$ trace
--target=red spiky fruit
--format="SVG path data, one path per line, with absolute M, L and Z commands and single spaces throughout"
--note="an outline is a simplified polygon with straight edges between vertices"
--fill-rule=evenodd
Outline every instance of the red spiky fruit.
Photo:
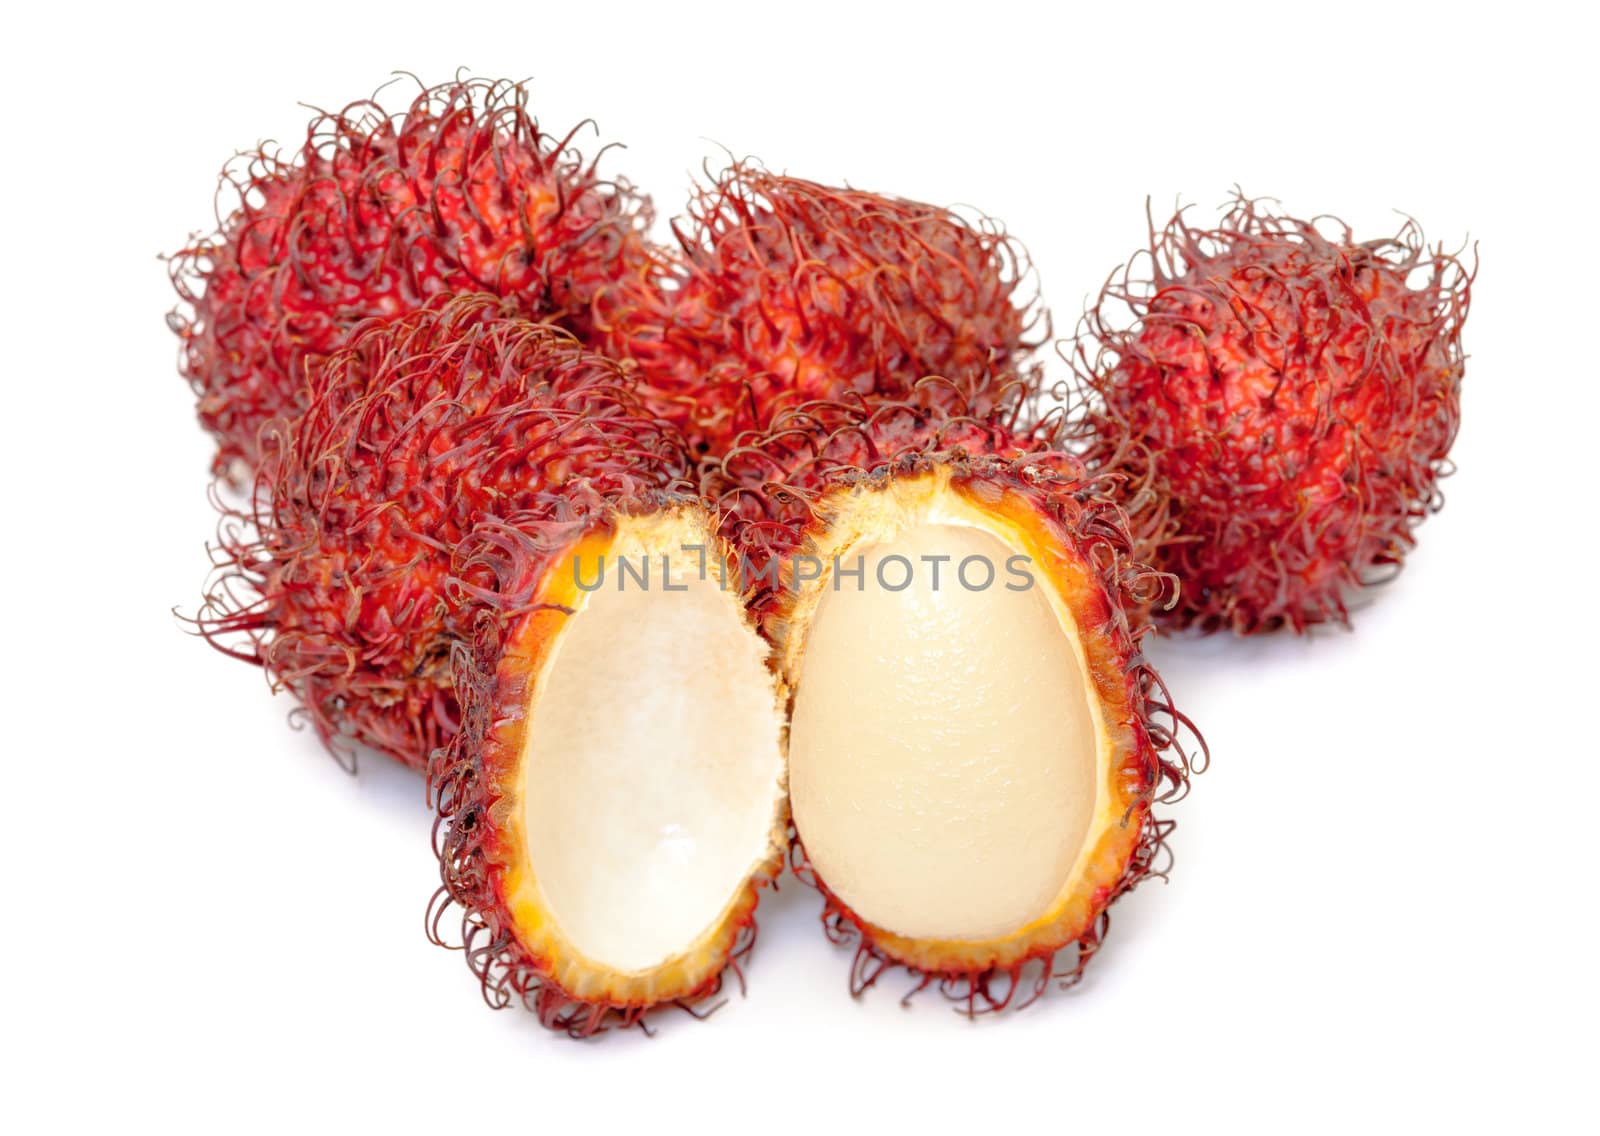
M 303 416 L 276 420 L 261 434 L 264 459 L 250 506 L 224 515 L 217 555 L 220 577 L 198 621 L 214 645 L 264 667 L 274 683 L 292 691 L 324 741 L 355 740 L 418 768 L 457 728 L 458 712 L 450 677 L 451 646 L 470 631 L 470 616 L 447 588 L 455 546 L 483 519 L 522 513 L 568 523 L 677 484 L 689 462 L 680 436 L 640 408 L 619 368 L 556 329 L 510 317 L 515 305 L 488 295 L 468 295 L 368 325 L 321 367 Z
M 1460 342 L 1472 276 L 1454 256 L 1428 249 L 1416 224 L 1408 222 L 1394 238 L 1357 242 L 1342 223 L 1302 221 L 1240 196 L 1215 230 L 1193 228 L 1181 211 L 1151 240 L 1149 280 L 1124 270 L 1108 284 L 1078 343 L 1078 370 L 1091 392 L 1086 420 L 1090 464 L 1121 473 L 1124 499 L 1149 541 L 1144 555 L 1182 583 L 1176 604 L 1156 614 L 1169 626 L 1244 634 L 1348 619 L 1347 600 L 1354 590 L 1392 575 L 1415 540 L 1415 528 L 1443 503 L 1436 487 L 1457 431 L 1464 358 Z
M 1025 251 L 992 220 L 970 221 L 949 210 L 865 191 L 833 188 L 740 163 L 695 194 L 685 220 L 674 225 L 682 248 L 675 286 L 663 291 L 643 272 L 596 304 L 606 328 L 606 352 L 638 363 L 643 389 L 659 412 L 680 426 L 703 453 L 722 454 L 741 431 L 764 429 L 782 409 L 812 400 L 860 397 L 903 398 L 922 379 L 936 375 L 964 388 L 975 406 L 1015 379 L 1036 377 L 1028 354 L 1048 333 L 1048 319 L 1022 288 L 1029 269 Z
M 1139 649 L 1146 609 L 1170 582 L 1136 562 L 1123 512 L 1077 458 L 1051 446 L 1048 429 L 1017 430 L 1012 419 L 961 415 L 958 407 L 924 400 L 915 403 L 813 404 L 782 412 L 767 434 L 749 435 L 704 480 L 722 504 L 728 532 L 767 589 L 756 598 L 791 693 L 789 751 L 794 867 L 824 895 L 823 927 L 834 942 L 857 941 L 851 988 L 859 994 L 893 964 L 980 1012 L 1033 1001 L 1054 978 L 1075 983 L 1100 945 L 1113 901 L 1164 866 L 1161 855 L 1172 824 L 1151 815 L 1152 805 L 1181 796 L 1190 770 L 1204 766 L 1203 746 L 1191 762 L 1178 743 L 1187 726 Z
M 179 367 L 196 391 L 200 422 L 218 438 L 217 471 L 243 482 L 258 453 L 258 432 L 269 419 L 303 408 L 308 372 L 344 344 L 357 323 L 414 310 L 440 294 L 484 291 L 507 297 L 523 317 L 560 323 L 582 336 L 590 330 L 590 306 L 598 292 L 652 260 L 643 237 L 650 206 L 624 183 L 606 180 L 563 139 L 543 132 L 527 111 L 527 91 L 518 83 L 460 80 L 420 91 L 405 112 L 391 116 L 372 100 L 313 118 L 300 151 L 286 156 L 265 147 L 230 164 L 219 187 L 219 228 L 173 256 L 171 273 L 182 303 L 170 319 L 182 342 Z

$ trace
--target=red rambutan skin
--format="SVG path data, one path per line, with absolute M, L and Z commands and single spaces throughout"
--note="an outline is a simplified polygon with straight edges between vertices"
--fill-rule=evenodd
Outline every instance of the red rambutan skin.
M 960 392 L 946 384 L 923 384 L 902 402 L 816 402 L 782 411 L 767 432 L 747 434 L 723 460 L 704 471 L 701 490 L 723 510 L 725 535 L 746 565 L 752 606 L 770 638 L 782 640 L 795 592 L 793 582 L 770 566 L 808 548 L 825 522 L 816 505 L 828 494 L 949 467 L 956 483 L 980 499 L 995 500 L 1012 491 L 1030 500 L 1063 547 L 1074 552 L 1099 580 L 1099 596 L 1078 616 L 1124 678 L 1128 733 L 1137 741 L 1122 771 L 1137 799 L 1125 823 L 1139 827 L 1139 839 L 1118 883 L 1098 898 L 1099 912 L 1075 943 L 1046 943 L 1012 964 L 983 967 L 920 968 L 886 948 L 877 929 L 855 913 L 810 867 L 799 833 L 791 829 L 790 864 L 798 876 L 824 895 L 823 929 L 835 944 L 857 943 L 850 988 L 859 995 L 892 967 L 904 967 L 916 982 L 911 994 L 935 985 L 971 1015 L 1028 1005 L 1055 980 L 1068 987 L 1080 979 L 1109 926 L 1108 906 L 1143 880 L 1169 871 L 1172 822 L 1151 816 L 1151 805 L 1174 803 L 1187 793 L 1188 777 L 1210 763 L 1204 742 L 1187 717 L 1176 710 L 1156 670 L 1144 659 L 1139 643 L 1151 629 L 1147 612 L 1169 595 L 1174 582 L 1137 561 L 1126 515 L 1107 490 L 1108 479 L 1054 444 L 1060 426 L 1049 420 L 1024 428 L 1020 412 L 1029 388 L 1019 383 L 996 393 L 997 411 L 970 415 Z M 1058 957 L 1070 949 L 1070 960 L 1058 969 Z
M 561 323 L 581 337 L 591 331 L 590 306 L 599 290 L 652 261 L 642 234 L 650 219 L 649 204 L 624 183 L 607 181 L 563 139 L 542 132 L 528 112 L 525 87 L 507 82 L 461 80 L 420 91 L 405 112 L 391 116 L 371 100 L 315 117 L 298 152 L 286 156 L 264 146 L 229 163 L 218 190 L 218 229 L 175 254 L 169 267 L 182 303 L 169 320 L 181 340 L 180 369 L 196 391 L 200 421 L 219 441 L 215 470 L 243 482 L 258 455 L 258 433 L 267 420 L 304 408 L 308 374 L 364 320 L 412 311 L 440 294 L 485 291 L 510 298 L 523 317 Z
M 1088 392 L 1086 456 L 1093 467 L 1122 472 L 1126 504 L 1149 543 L 1141 554 L 1182 583 L 1176 604 L 1155 614 L 1166 626 L 1246 634 L 1348 619 L 1347 596 L 1398 571 L 1420 522 L 1443 504 L 1437 486 L 1457 431 L 1464 358 L 1459 340 L 1473 275 L 1454 256 L 1428 249 L 1413 222 L 1392 238 L 1359 243 L 1338 222 L 1297 220 L 1240 196 L 1215 230 L 1196 229 L 1180 213 L 1152 237 L 1144 278 L 1144 255 L 1111 279 L 1080 334 L 1075 363 Z M 1132 312 L 1131 327 L 1116 324 L 1116 308 Z
M 321 369 L 302 417 L 274 420 L 262 433 L 263 460 L 248 508 L 225 510 L 214 555 L 218 570 L 199 628 L 219 649 L 263 666 L 275 684 L 292 690 L 323 740 L 337 753 L 354 740 L 418 768 L 457 730 L 459 712 L 450 677 L 452 645 L 472 631 L 474 580 L 452 576 L 452 559 L 462 538 L 484 520 L 517 516 L 528 526 L 570 527 L 654 491 L 680 486 L 690 460 L 680 436 L 641 408 L 617 365 L 586 350 L 564 332 L 507 315 L 515 305 L 478 293 L 366 326 Z
M 636 274 L 632 286 L 615 288 L 597 303 L 608 354 L 637 362 L 643 389 L 658 412 L 680 426 L 700 451 L 720 456 L 743 431 L 766 429 L 781 410 L 810 401 L 861 397 L 904 398 L 921 379 L 935 375 L 963 385 L 975 406 L 1019 376 L 1036 377 L 1028 353 L 1049 336 L 1047 316 L 1023 287 L 1031 271 L 1025 250 L 992 220 L 968 220 L 950 210 L 864 191 L 834 188 L 738 163 L 694 195 L 685 218 L 674 225 L 682 253 L 672 271 L 676 284 L 663 290 L 648 272 Z

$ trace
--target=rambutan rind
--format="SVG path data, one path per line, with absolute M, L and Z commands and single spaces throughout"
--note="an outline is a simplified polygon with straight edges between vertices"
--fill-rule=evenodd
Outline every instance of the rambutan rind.
M 458 645 L 453 664 L 463 723 L 450 745 L 438 750 L 429 772 L 429 797 L 435 809 L 434 843 L 443 880 L 429 912 L 429 935 L 440 945 L 462 948 L 490 1006 L 523 1005 L 546 1026 L 577 1038 L 645 1024 L 652 1011 L 672 1007 L 699 1016 L 712 1009 L 730 969 L 744 987 L 741 963 L 755 940 L 755 906 L 781 869 L 788 818 L 782 765 L 782 690 L 736 590 L 736 569 L 718 549 L 714 518 L 696 497 L 652 494 L 605 522 L 596 517 L 577 527 L 530 516 L 482 524 L 458 549 L 458 575 L 486 582 L 469 587 L 480 612 L 475 643 Z M 627 543 L 659 551 L 664 573 L 668 556 L 697 545 L 716 581 L 718 617 L 737 625 L 735 658 L 711 658 L 692 647 L 683 672 L 659 674 L 659 659 L 636 659 L 631 653 L 650 633 L 644 619 L 628 619 L 626 641 L 608 649 L 622 661 L 599 672 L 605 694 L 585 686 L 595 705 L 607 737 L 595 750 L 617 792 L 613 809 L 588 812 L 571 777 L 537 801 L 536 763 L 555 764 L 559 745 L 541 707 L 563 696 L 556 667 L 574 665 L 573 630 L 605 596 L 573 586 L 586 564 Z M 716 913 L 693 923 L 693 933 L 654 951 L 643 965 L 618 965 L 590 945 L 621 924 L 634 936 L 651 933 L 639 905 L 620 895 L 605 904 L 601 923 L 572 916 L 576 902 L 560 899 L 561 846 L 592 842 L 599 851 L 619 839 L 605 824 L 645 833 L 646 848 L 626 864 L 653 894 L 672 886 L 652 834 L 666 815 L 692 837 L 696 854 L 712 863 L 728 814 L 749 811 L 754 825 L 740 827 L 751 857 L 707 868 L 724 886 L 712 890 Z M 631 703 L 656 697 L 665 685 L 674 700 L 671 726 L 649 721 L 640 737 L 629 733 Z M 700 721 L 711 733 L 698 744 L 683 720 L 682 700 L 704 698 L 695 669 L 718 673 L 716 702 L 703 702 Z M 746 784 L 750 798 L 722 794 L 701 814 L 689 802 L 708 767 L 723 787 Z M 671 782 L 650 808 L 648 788 L 629 781 L 629 769 L 648 780 L 658 767 Z M 584 860 L 575 870 L 589 903 L 607 875 Z M 653 601 L 657 618 L 679 618 L 673 588 Z M 447 940 L 442 925 L 453 908 L 462 920 L 459 942 Z M 752 740 L 762 774 L 740 781 Z M 641 668 L 641 690 L 617 692 Z M 754 735 L 749 700 L 743 705 L 732 691 L 743 690 L 754 700 Z M 570 839 L 553 829 L 574 826 Z

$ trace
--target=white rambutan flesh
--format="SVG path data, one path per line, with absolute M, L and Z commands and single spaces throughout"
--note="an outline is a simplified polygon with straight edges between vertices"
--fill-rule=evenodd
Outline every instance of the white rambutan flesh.
M 879 542 L 857 544 L 865 582 L 824 592 L 812 618 L 791 726 L 793 809 L 813 867 L 861 917 L 908 937 L 970 940 L 1001 938 L 1049 913 L 1072 872 L 1095 806 L 1100 729 L 1086 686 L 1075 631 L 1053 609 L 1040 580 L 1023 575 L 1019 550 L 974 524 L 918 523 Z
M 697 553 L 663 545 L 657 532 L 624 532 L 604 561 L 577 564 L 589 592 L 557 643 L 530 700 L 523 766 L 523 809 L 529 867 L 549 916 L 575 948 L 594 963 L 621 972 L 640 972 L 663 964 L 702 936 L 771 854 L 777 798 L 782 794 L 781 721 L 762 643 L 748 626 L 736 594 L 697 572 Z

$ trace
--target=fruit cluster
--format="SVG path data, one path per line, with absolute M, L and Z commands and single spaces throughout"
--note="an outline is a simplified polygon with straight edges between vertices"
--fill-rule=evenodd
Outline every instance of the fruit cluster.
M 1207 751 L 1144 654 L 1157 626 L 1248 633 L 1346 619 L 1346 598 L 1399 563 L 1436 496 L 1456 427 L 1470 274 L 1407 227 L 1396 239 L 1364 242 L 1241 199 L 1213 231 L 1179 217 L 1153 239 L 1150 279 L 1117 275 L 1071 345 L 1075 412 L 1050 404 L 1038 351 L 1051 337 L 1024 250 L 996 223 L 897 197 L 825 186 L 738 162 L 694 194 L 670 246 L 651 241 L 649 200 L 537 125 L 521 84 L 461 80 L 421 92 L 397 115 L 368 100 L 317 118 L 293 155 L 258 152 L 224 172 L 218 227 L 173 257 L 181 367 L 213 436 L 224 516 L 198 629 L 223 652 L 261 666 L 342 758 L 371 749 L 427 772 L 442 879 L 428 921 L 436 940 L 461 946 L 491 1005 L 521 1004 L 574 1037 L 643 1022 L 656 1007 L 703 1008 L 754 943 L 757 901 L 786 865 L 821 892 L 828 937 L 857 944 L 854 991 L 898 965 L 976 1013 L 1023 1004 L 1084 974 L 1118 896 L 1165 868 L 1172 822 L 1154 811 L 1181 798 Z

